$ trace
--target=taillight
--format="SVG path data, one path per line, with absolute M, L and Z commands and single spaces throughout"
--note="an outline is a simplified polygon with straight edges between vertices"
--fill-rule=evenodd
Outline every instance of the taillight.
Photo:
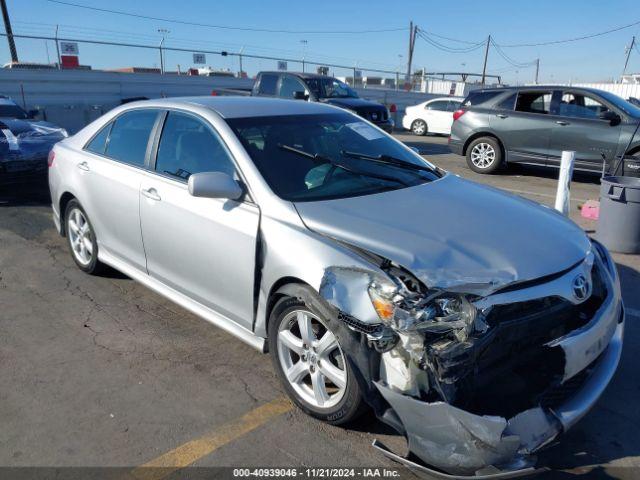
M 466 111 L 462 109 L 460 109 L 453 112 L 453 121 L 455 121 L 459 119 Z
M 391 104 L 389 108 L 390 113 L 395 113 L 397 112 L 397 108 L 396 104 Z
M 47 159 L 48 165 L 48 167 L 52 167 L 54 163 L 55 155 L 55 154 L 54 150 L 51 150 L 48 155 L 48 161 Z

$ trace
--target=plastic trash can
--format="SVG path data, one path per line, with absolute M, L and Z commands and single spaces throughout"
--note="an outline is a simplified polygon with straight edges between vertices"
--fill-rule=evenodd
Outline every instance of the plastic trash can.
M 596 238 L 611 251 L 622 253 L 640 253 L 640 178 L 625 176 L 610 176 L 601 178 L 600 201 L 600 207 Z

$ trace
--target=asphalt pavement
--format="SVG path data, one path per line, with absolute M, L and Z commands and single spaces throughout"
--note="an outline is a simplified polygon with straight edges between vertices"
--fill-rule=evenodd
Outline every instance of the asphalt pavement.
M 54 231 L 47 192 L 36 188 L 0 189 L 0 468 L 0 478 L 8 478 L 6 467 L 60 467 L 89 467 L 103 473 L 107 467 L 119 467 L 114 473 L 135 478 L 184 478 L 189 471 L 177 467 L 384 467 L 411 479 L 413 475 L 382 456 L 369 445 L 376 437 L 400 453 L 407 452 L 404 439 L 376 420 L 366 417 L 348 428 L 332 427 L 314 420 L 287 404 L 269 358 L 112 269 L 101 276 L 88 276 L 75 267 L 64 240 Z M 614 255 L 621 275 L 628 316 L 624 351 L 619 371 L 597 406 L 580 423 L 540 457 L 555 470 L 549 478 L 586 473 L 589 478 L 634 478 L 640 475 L 640 382 L 634 357 L 640 346 L 640 257 L 632 255 Z M 449 154 L 444 137 L 397 136 L 418 149 L 432 162 L 457 174 L 552 206 L 555 194 L 557 171 L 530 167 L 513 168 L 496 176 L 477 175 L 466 168 L 463 158 Z M 592 234 L 597 223 L 580 218 L 578 207 L 588 199 L 598 199 L 598 177 L 593 175 L 576 175 L 572 188 L 571 217 Z M 170 468 L 157 470 L 139 469 L 143 465 Z

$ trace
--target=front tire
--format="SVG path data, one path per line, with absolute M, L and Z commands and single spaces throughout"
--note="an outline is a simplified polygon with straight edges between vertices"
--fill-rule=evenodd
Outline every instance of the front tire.
M 300 409 L 309 415 L 331 424 L 338 425 L 347 423 L 358 417 L 365 410 L 361 391 L 352 369 L 343 352 L 330 321 L 323 318 L 303 302 L 295 298 L 285 297 L 276 303 L 270 317 L 268 341 L 274 367 L 288 395 Z
M 419 136 L 423 136 L 427 134 L 428 129 L 427 125 L 425 121 L 420 119 L 417 119 L 412 122 L 411 126 L 411 130 L 413 134 Z
M 489 137 L 481 137 L 476 139 L 468 146 L 466 155 L 467 163 L 470 169 L 476 173 L 489 174 L 496 172 L 502 165 L 502 151 L 498 142 L 495 138 Z
M 86 273 L 95 274 L 99 272 L 103 266 L 98 260 L 98 247 L 96 237 L 92 226 L 85 211 L 77 200 L 73 199 L 68 204 L 65 211 L 65 230 L 71 255 L 77 266 Z

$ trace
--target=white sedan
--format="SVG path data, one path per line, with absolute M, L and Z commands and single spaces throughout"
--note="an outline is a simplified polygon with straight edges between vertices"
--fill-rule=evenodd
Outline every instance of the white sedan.
M 441 97 L 432 99 L 414 106 L 407 107 L 402 122 L 404 128 L 411 131 L 416 135 L 424 135 L 428 133 L 442 134 L 449 135 L 453 119 L 453 112 L 460 108 L 463 97 Z

